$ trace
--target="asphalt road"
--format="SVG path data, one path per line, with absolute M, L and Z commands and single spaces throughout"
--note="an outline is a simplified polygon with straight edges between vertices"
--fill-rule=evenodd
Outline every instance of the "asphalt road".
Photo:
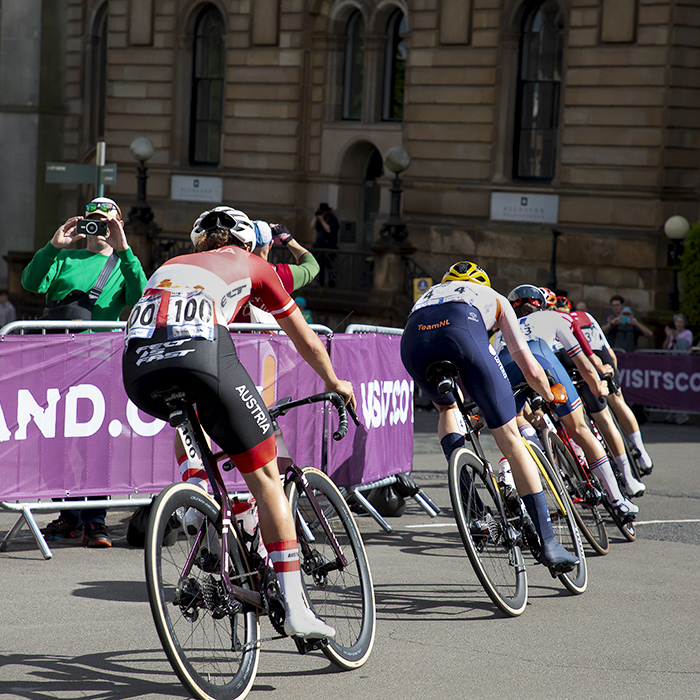
M 263 648 L 257 679 L 250 698 L 272 700 L 411 698 L 442 700 L 446 698 L 594 700 L 615 698 L 695 700 L 700 696 L 700 427 L 697 421 L 685 425 L 645 424 L 642 430 L 656 465 L 640 503 L 637 542 L 627 543 L 610 522 L 611 552 L 603 558 L 588 551 L 589 585 L 583 596 L 572 596 L 540 566 L 528 565 L 529 606 L 519 619 L 502 618 L 480 587 L 466 557 L 450 514 L 445 467 L 433 429 L 434 414 L 417 414 L 414 478 L 444 511 L 433 521 L 411 500 L 404 516 L 391 521 L 395 531 L 387 535 L 369 518 L 360 519 L 374 578 L 378 612 L 377 637 L 371 659 L 355 672 L 337 672 L 319 652 L 299 657 L 289 639 L 272 642 Z M 0 615 L 0 698 L 54 699 L 155 700 L 187 697 L 162 652 L 150 614 L 143 574 L 143 551 L 130 548 L 125 541 L 126 511 L 111 511 L 107 520 L 116 545 L 110 550 L 88 550 L 68 543 L 53 545 L 54 558 L 45 562 L 27 531 L 0 557 L 1 610 Z M 0 513 L 0 532 L 5 533 L 15 517 Z M 263 635 L 271 633 L 268 622 L 262 622 Z M 54 516 L 39 516 L 41 526 Z

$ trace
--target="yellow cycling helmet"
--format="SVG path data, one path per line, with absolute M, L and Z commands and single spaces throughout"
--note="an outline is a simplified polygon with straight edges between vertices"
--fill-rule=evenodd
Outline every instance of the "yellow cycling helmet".
M 467 281 L 491 287 L 490 278 L 486 272 L 473 262 L 467 261 L 461 261 L 451 266 L 442 278 L 442 282 L 453 281 Z

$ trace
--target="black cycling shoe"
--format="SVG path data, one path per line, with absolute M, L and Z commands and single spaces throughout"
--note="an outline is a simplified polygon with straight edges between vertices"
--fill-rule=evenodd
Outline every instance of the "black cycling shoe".
M 541 547 L 539 555 L 539 562 L 549 568 L 553 575 L 558 574 L 567 573 L 573 570 L 580 562 L 578 557 L 570 553 L 555 539 L 548 542 Z

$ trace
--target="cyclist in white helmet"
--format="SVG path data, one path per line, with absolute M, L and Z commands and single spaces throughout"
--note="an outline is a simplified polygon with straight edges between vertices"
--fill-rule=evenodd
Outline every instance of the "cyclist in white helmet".
M 239 469 L 257 503 L 263 539 L 284 594 L 286 611 L 285 631 L 288 635 L 314 639 L 333 637 L 336 631 L 317 618 L 305 603 L 294 521 L 279 478 L 274 430 L 262 398 L 238 357 L 227 325 L 253 293 L 260 296 L 301 355 L 323 380 L 327 391 L 336 391 L 355 406 L 352 384 L 337 377 L 324 346 L 303 319 L 300 311 L 285 289 L 271 266 L 250 252 L 256 239 L 253 224 L 244 213 L 225 206 L 202 213 L 195 223 L 191 236 L 196 252 L 167 260 L 148 280 L 144 294 L 133 309 L 128 323 L 123 367 L 125 390 L 133 402 L 143 411 L 167 421 L 167 407 L 153 395 L 176 385 L 193 397 L 202 426 Z M 205 475 L 190 472 L 185 462 L 182 478 L 206 487 Z

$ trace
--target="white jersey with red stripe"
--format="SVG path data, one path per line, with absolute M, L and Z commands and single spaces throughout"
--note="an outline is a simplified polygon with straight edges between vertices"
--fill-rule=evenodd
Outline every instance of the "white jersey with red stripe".
M 538 338 L 542 340 L 555 352 L 560 349 L 565 349 L 571 358 L 581 352 L 581 347 L 571 331 L 569 323 L 561 314 L 555 311 L 544 310 L 534 312 L 520 318 L 519 323 L 524 335 L 528 340 Z
M 425 292 L 414 304 L 411 313 L 427 307 L 448 303 L 464 303 L 476 308 L 480 313 L 487 331 L 497 327 L 502 331 L 510 351 L 514 352 L 524 349 L 527 345 L 527 341 L 522 335 L 516 315 L 507 299 L 490 287 L 478 283 L 458 281 L 449 281 L 435 285 Z
M 174 338 L 186 336 L 214 339 L 214 325 L 228 325 L 252 295 L 259 297 L 275 319 L 286 318 L 297 308 L 272 266 L 260 258 L 236 246 L 226 246 L 210 251 L 179 256 L 168 261 L 155 271 L 148 281 L 142 298 L 134 307 L 128 323 L 126 340 L 136 337 L 152 337 L 155 328 L 167 327 L 169 337 Z
M 574 311 L 570 313 L 578 322 L 584 335 L 588 341 L 593 351 L 599 351 L 606 348 L 610 349 L 609 343 L 602 329 L 596 319 L 588 313 L 583 311 Z

